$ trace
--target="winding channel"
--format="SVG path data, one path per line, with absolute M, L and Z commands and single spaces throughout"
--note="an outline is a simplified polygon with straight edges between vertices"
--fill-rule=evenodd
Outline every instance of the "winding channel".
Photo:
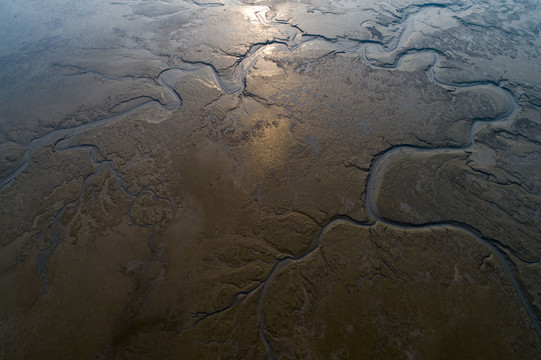
M 388 158 L 393 154 L 410 152 L 435 154 L 460 153 L 473 149 L 475 145 L 475 135 L 481 124 L 511 121 L 518 108 L 518 104 L 510 91 L 487 82 L 478 82 L 470 84 L 455 84 L 438 80 L 434 73 L 434 67 L 440 62 L 440 55 L 436 53 L 436 59 L 426 72 L 430 80 L 440 86 L 452 90 L 459 88 L 489 87 L 504 93 L 509 103 L 507 110 L 496 118 L 490 119 L 476 120 L 469 126 L 468 142 L 462 146 L 442 148 L 424 148 L 419 146 L 403 145 L 392 147 L 375 156 L 370 167 L 365 193 L 365 207 L 369 215 L 378 222 L 396 228 L 406 230 L 440 228 L 445 228 L 463 231 L 467 233 L 491 252 L 503 267 L 515 289 L 539 337 L 541 338 L 541 327 L 540 322 L 528 298 L 527 294 L 518 281 L 512 268 L 512 263 L 506 253 L 489 239 L 483 238 L 477 230 L 465 224 L 448 222 L 430 223 L 416 225 L 400 223 L 383 218 L 379 213 L 376 203 L 381 179 L 384 173 Z
M 154 106 L 170 112 L 176 112 L 182 104 L 181 97 L 174 88 L 176 83 L 184 76 L 205 69 L 209 70 L 213 79 L 224 94 L 244 94 L 246 75 L 265 51 L 272 51 L 273 46 L 285 46 L 290 51 L 310 42 L 323 42 L 339 52 L 351 52 L 361 54 L 368 66 L 393 70 L 400 68 L 402 59 L 408 56 L 434 57 L 425 72 L 427 77 L 434 83 L 444 88 L 452 90 L 463 88 L 471 89 L 480 87 L 503 93 L 509 104 L 507 111 L 493 119 L 476 120 L 470 125 L 467 143 L 461 146 L 442 148 L 426 148 L 406 144 L 393 146 L 374 156 L 369 171 L 365 192 L 365 209 L 374 221 L 369 223 L 362 223 L 344 216 L 333 219 L 323 226 L 314 245 L 304 253 L 297 257 L 289 256 L 276 260 L 266 277 L 256 286 L 250 290 L 236 293 L 229 306 L 210 313 L 204 312 L 193 314 L 199 318 L 183 331 L 191 328 L 207 318 L 231 309 L 236 304 L 252 294 L 258 297 L 258 327 L 260 335 L 266 346 L 270 359 L 275 359 L 272 343 L 267 336 L 263 306 L 266 292 L 278 269 L 303 260 L 321 248 L 322 241 L 328 230 L 337 225 L 344 224 L 360 227 L 370 227 L 380 223 L 397 229 L 412 230 L 443 228 L 465 232 L 492 253 L 503 267 L 515 289 L 536 331 L 541 339 L 541 326 L 526 293 L 515 276 L 511 261 L 504 251 L 488 239 L 481 236 L 479 232 L 465 224 L 446 222 L 416 225 L 399 223 L 385 219 L 379 214 L 376 204 L 379 187 L 389 156 L 398 152 L 419 152 L 435 154 L 460 152 L 471 150 L 475 144 L 475 135 L 482 123 L 511 121 L 518 108 L 518 104 L 510 91 L 488 82 L 456 84 L 439 81 L 434 72 L 443 55 L 434 49 L 411 49 L 403 48 L 412 32 L 413 16 L 431 7 L 427 5 L 405 16 L 402 22 L 404 27 L 391 44 L 387 44 L 370 41 L 358 41 L 358 46 L 354 51 L 341 46 L 340 41 L 306 33 L 296 25 L 284 20 L 267 19 L 265 10 L 258 9 L 255 14 L 261 23 L 267 26 L 276 25 L 288 25 L 297 30 L 297 35 L 288 41 L 276 40 L 252 45 L 233 67 L 226 69 L 216 69 L 212 64 L 203 62 L 188 62 L 163 70 L 157 78 L 172 100 L 164 104 L 158 100 L 152 99 L 118 114 L 99 119 L 76 127 L 55 130 L 31 141 L 23 155 L 14 166 L 12 172 L 0 179 L 0 191 L 17 178 L 26 168 L 35 154 L 43 147 L 52 145 L 59 150 L 68 150 L 76 147 L 90 149 L 92 162 L 97 165 L 96 170 L 86 178 L 76 199 L 66 202 L 60 211 L 48 218 L 53 220 L 47 229 L 52 233 L 57 220 L 67 207 L 81 199 L 87 181 L 98 172 L 102 166 L 108 166 L 125 194 L 131 197 L 133 201 L 127 214 L 133 222 L 140 226 L 154 229 L 152 224 L 137 224 L 129 214 L 134 203 L 146 191 L 156 198 L 158 195 L 146 189 L 136 195 L 124 187 L 122 177 L 109 159 L 98 159 L 99 149 L 93 145 L 63 146 L 64 142 L 88 129 L 118 121 L 140 110 Z M 38 255 L 38 265 L 45 292 L 48 285 L 46 267 L 48 259 L 57 245 Z M 369 57 L 368 53 L 374 51 L 386 55 L 394 55 L 394 62 L 390 64 L 381 64 Z M 436 4 L 434 7 L 455 13 L 459 12 Z M 44 229 L 35 236 L 40 236 Z M 460 10 L 467 11 L 469 7 Z

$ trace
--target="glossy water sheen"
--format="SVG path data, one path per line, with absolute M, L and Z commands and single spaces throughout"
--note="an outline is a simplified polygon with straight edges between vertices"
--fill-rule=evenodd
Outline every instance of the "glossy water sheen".
M 537 359 L 541 351 L 541 211 L 541 119 L 540 8 L 536 1 L 236 1 L 21 1 L 0 3 L 0 358 L 49 359 L 432 359 Z

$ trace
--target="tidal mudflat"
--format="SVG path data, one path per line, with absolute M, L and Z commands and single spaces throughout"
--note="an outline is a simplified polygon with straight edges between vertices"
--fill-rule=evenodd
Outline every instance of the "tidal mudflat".
M 535 0 L 256 1 L 41 1 L 22 0 L 0 7 L 0 359 L 540 359 L 541 344 L 541 6 Z

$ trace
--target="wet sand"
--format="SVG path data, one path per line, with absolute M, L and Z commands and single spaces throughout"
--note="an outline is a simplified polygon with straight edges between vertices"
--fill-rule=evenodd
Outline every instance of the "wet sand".
M 4 5 L 5 26 L 14 32 L 3 36 L 0 124 L 1 247 L 0 252 L 0 358 L 80 359 L 329 358 L 538 358 L 541 348 L 541 246 L 539 154 L 541 148 L 539 38 L 535 20 L 540 11 L 535 3 L 437 2 L 240 2 L 103 2 L 91 5 L 43 3 L 41 11 L 50 18 L 28 26 L 32 14 L 17 5 Z

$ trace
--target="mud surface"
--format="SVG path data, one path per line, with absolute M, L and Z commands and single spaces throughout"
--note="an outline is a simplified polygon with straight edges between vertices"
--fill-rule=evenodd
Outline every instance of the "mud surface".
M 541 92 L 541 8 L 536 1 L 237 1 L 43 1 L 38 4 L 26 0 L 0 7 L 0 359 L 540 359 L 541 349 Z

